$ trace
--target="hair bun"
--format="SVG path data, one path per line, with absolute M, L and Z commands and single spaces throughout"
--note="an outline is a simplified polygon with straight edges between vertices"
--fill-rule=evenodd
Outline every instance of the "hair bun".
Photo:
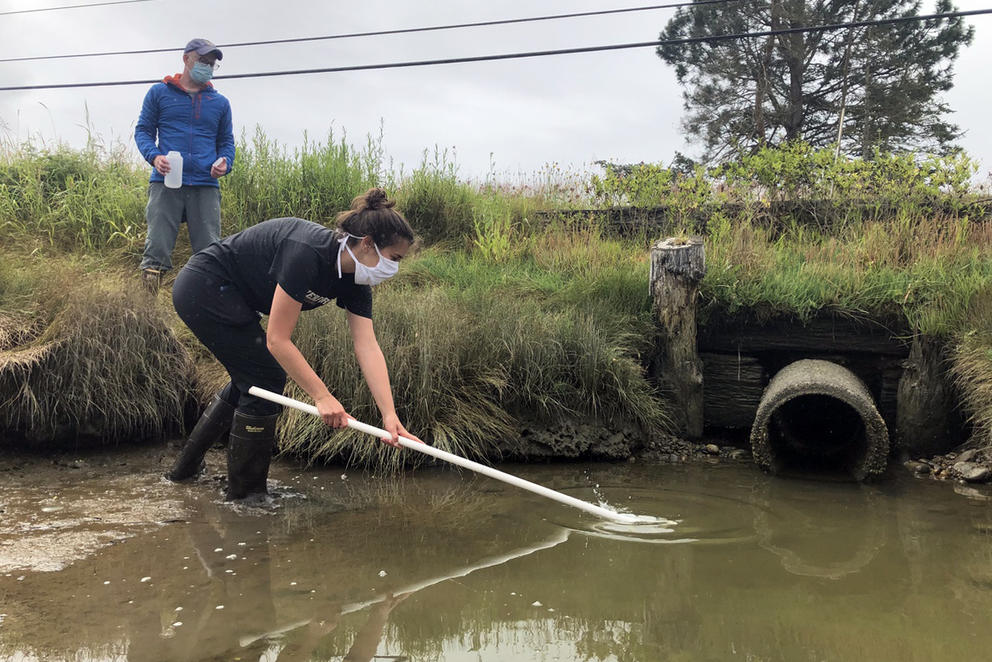
M 371 236 L 376 245 L 380 247 L 388 246 L 401 239 L 412 244 L 415 238 L 412 228 L 402 214 L 394 209 L 396 202 L 388 199 L 385 189 L 378 187 L 368 189 L 365 193 L 352 198 L 350 210 L 340 212 L 336 217 L 338 232 L 356 237 Z
M 368 190 L 365 196 L 366 208 L 372 210 L 377 210 L 387 208 L 391 208 L 395 205 L 395 201 L 389 201 L 386 192 L 381 188 L 376 187 Z

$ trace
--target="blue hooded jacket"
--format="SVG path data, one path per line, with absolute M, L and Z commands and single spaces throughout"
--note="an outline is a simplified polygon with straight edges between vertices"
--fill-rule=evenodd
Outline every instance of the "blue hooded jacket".
M 144 159 L 152 165 L 156 156 L 167 154 L 171 150 L 179 151 L 183 158 L 182 186 L 219 186 L 219 181 L 210 175 L 211 166 L 220 156 L 227 159 L 227 173 L 231 172 L 234 163 L 235 149 L 230 102 L 209 84 L 198 92 L 189 94 L 179 84 L 180 74 L 175 74 L 152 86 L 146 94 L 135 130 L 135 141 Z M 149 182 L 164 182 L 164 177 L 153 168 Z

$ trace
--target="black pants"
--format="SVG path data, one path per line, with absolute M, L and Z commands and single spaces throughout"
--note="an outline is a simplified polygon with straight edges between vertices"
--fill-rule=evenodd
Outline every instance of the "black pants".
M 275 403 L 249 395 L 248 388 L 256 386 L 282 394 L 286 379 L 286 373 L 267 349 L 265 331 L 260 327 L 258 314 L 250 308 L 234 285 L 186 267 L 177 276 L 172 293 L 174 306 L 179 316 L 196 336 L 227 370 L 231 380 L 219 393 L 220 397 L 243 412 L 261 416 L 280 413 L 282 407 Z

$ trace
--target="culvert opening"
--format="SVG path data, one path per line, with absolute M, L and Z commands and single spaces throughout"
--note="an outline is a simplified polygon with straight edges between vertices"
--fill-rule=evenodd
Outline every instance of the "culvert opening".
M 867 444 L 866 426 L 858 412 L 847 403 L 832 396 L 820 394 L 808 394 L 794 397 L 778 407 L 770 416 L 768 432 L 769 443 L 783 470 L 794 470 L 821 473 L 839 473 L 850 474 L 865 456 Z
M 758 466 L 773 473 L 789 470 L 811 470 L 821 474 L 841 471 L 860 481 L 880 475 L 886 468 L 889 445 L 886 424 L 878 412 L 871 394 L 861 380 L 848 369 L 833 362 L 804 358 L 783 368 L 771 379 L 762 396 L 750 434 L 752 453 Z

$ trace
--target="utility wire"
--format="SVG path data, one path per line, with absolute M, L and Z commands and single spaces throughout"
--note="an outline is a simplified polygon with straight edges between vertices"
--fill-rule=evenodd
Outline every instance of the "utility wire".
M 117 0 L 86 4 L 70 5 L 53 7 L 22 10 L 16 10 L 0 12 L 0 16 L 44 12 L 71 9 L 96 7 L 112 5 L 117 5 L 130 4 L 142 2 L 149 2 L 153 0 Z
M 581 17 L 638 12 L 681 7 L 725 4 L 741 0 L 700 0 L 696 2 L 689 1 L 667 4 L 623 8 L 531 17 L 408 28 L 376 31 L 348 33 L 320 36 L 292 38 L 258 41 L 236 42 L 218 45 L 219 49 L 251 46 L 296 43 L 423 32 L 544 21 Z M 4 58 L 0 58 L 0 62 L 15 62 L 125 55 L 137 55 L 180 51 L 175 47 L 122 51 Z
M 761 31 L 631 43 L 490 55 L 415 61 L 294 70 L 220 75 L 213 80 L 223 80 L 355 71 L 388 69 L 515 59 L 640 48 L 699 43 L 717 43 L 739 39 L 790 34 L 823 32 L 849 28 L 891 25 L 917 21 L 936 20 L 968 16 L 992 14 L 992 8 L 984 9 L 852 22 L 844 23 Z M 158 79 L 144 80 L 72 83 L 41 85 L 2 86 L 0 91 L 14 91 L 119 86 L 158 83 Z

